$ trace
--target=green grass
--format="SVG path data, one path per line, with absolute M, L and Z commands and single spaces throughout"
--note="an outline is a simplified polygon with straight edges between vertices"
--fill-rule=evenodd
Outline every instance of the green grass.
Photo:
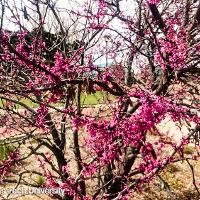
M 39 105 L 26 98 L 23 98 L 19 101 L 24 104 L 25 104 L 30 107 L 33 108 L 39 107 L 37 106 Z M 6 107 L 6 100 L 0 98 L 0 107 L 4 107 L 2 106 Z M 16 103 L 15 106 L 16 109 L 22 108 L 24 107 Z M 11 99 L 16 100 L 18 99 L 14 99 L 14 97 L 13 96 Z
M 19 102 L 23 102 L 22 103 L 27 105 L 28 106 L 32 108 L 37 108 L 38 106 L 39 105 L 35 103 L 28 99 L 25 98 L 23 99 Z M 16 104 L 16 108 L 23 108 L 23 106 L 17 105 Z
M 45 184 L 45 178 L 42 176 L 38 176 L 37 181 L 38 185 L 41 186 Z
M 11 145 L 0 145 L 0 160 L 5 160 L 9 157 L 8 156 L 10 153 L 15 151 L 15 146 Z
M 93 105 L 106 103 L 105 100 L 105 99 L 109 99 L 111 101 L 115 99 L 116 98 L 112 95 L 107 95 L 107 93 L 98 91 L 96 93 L 92 94 L 87 94 L 83 93 L 81 96 L 81 105 Z M 20 102 L 32 108 L 37 108 L 38 106 L 38 104 L 31 101 L 30 99 L 26 98 L 22 98 Z M 53 106 L 61 107 L 65 104 L 63 103 L 58 103 L 54 104 L 50 104 Z M 18 104 L 15 104 L 16 109 L 22 108 L 24 107 Z M 0 106 L 4 106 L 2 105 L 5 104 L 5 100 L 1 100 L 0 102 Z
M 81 104 L 84 105 L 93 105 L 106 103 L 105 100 L 106 98 L 112 101 L 113 100 L 116 98 L 112 95 L 108 95 L 104 92 L 105 93 L 101 92 L 95 92 L 97 93 L 86 95 L 87 94 L 82 94 L 81 97 Z

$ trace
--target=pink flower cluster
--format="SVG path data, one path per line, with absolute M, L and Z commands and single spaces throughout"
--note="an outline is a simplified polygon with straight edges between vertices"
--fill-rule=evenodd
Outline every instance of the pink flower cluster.
M 48 113 L 48 107 L 44 104 L 40 104 L 39 108 L 35 111 L 37 112 L 36 119 L 35 118 L 37 127 L 44 129 L 45 129 L 46 122 L 45 118 L 47 113 Z
M 150 4 L 157 4 L 161 1 L 159 0 L 148 0 L 146 1 Z
M 5 177 L 10 171 L 12 166 L 16 164 L 18 162 L 20 154 L 19 156 L 19 150 L 17 149 L 13 152 L 9 153 L 8 158 L 7 158 L 4 160 L 0 161 L 0 182 L 3 181 L 3 180 Z
M 66 181 L 62 182 L 61 182 L 53 177 L 53 176 L 50 171 L 49 171 L 44 174 L 45 180 L 45 184 L 40 187 L 49 189 L 56 188 L 54 189 L 58 188 L 62 190 L 64 194 L 62 195 L 67 195 L 71 197 L 77 196 L 76 195 L 77 191 L 75 189 L 74 184 L 75 180 L 72 178 L 68 177 Z
M 139 169 L 147 174 L 157 167 L 163 167 L 163 158 L 159 157 L 160 156 L 165 145 L 165 143 L 160 141 L 154 143 L 146 141 L 145 132 L 149 131 L 163 120 L 168 115 L 172 116 L 173 120 L 178 121 L 181 119 L 187 119 L 191 121 L 197 122 L 198 120 L 197 115 L 192 115 L 186 112 L 187 108 L 181 107 L 177 108 L 175 104 L 164 97 L 155 96 L 149 93 L 137 91 L 136 95 L 140 97 L 140 101 L 141 105 L 137 113 L 132 114 L 132 116 L 123 120 L 119 119 L 117 114 L 110 120 L 98 120 L 90 119 L 86 125 L 87 131 L 90 137 L 86 139 L 86 144 L 88 148 L 90 148 L 91 152 L 94 157 L 97 156 L 97 160 L 104 165 L 112 162 L 113 161 L 119 161 L 122 157 L 124 153 L 122 150 L 129 146 L 135 147 L 135 149 L 139 149 L 139 147 L 142 143 L 142 149 L 141 147 L 140 152 L 143 161 L 139 165 Z M 175 145 L 172 143 L 166 143 L 166 145 Z M 87 167 L 88 169 L 95 170 L 95 169 Z
M 186 67 L 186 61 L 188 54 L 188 47 L 186 41 L 186 35 L 184 30 L 180 25 L 180 21 L 178 20 L 170 20 L 169 23 L 169 28 L 168 28 L 166 36 L 162 37 L 158 40 L 160 46 L 159 48 L 160 50 L 156 52 L 155 58 L 158 64 L 160 64 L 162 68 L 166 68 L 166 65 L 168 65 L 173 69 L 174 69 L 178 70 Z

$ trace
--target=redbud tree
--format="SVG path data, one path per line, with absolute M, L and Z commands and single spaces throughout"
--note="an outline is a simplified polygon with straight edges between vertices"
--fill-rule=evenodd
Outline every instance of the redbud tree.
M 0 37 L 0 106 L 1 144 L 7 146 L 12 144 L 15 148 L 1 161 L 0 176 L 2 183 L 17 183 L 16 187 L 26 185 L 31 187 L 58 188 L 63 189 L 63 194 L 49 194 L 56 199 L 130 199 L 133 191 L 141 190 L 144 184 L 151 182 L 168 164 L 189 159 L 198 159 L 198 156 L 189 158 L 183 152 L 184 146 L 192 141 L 198 148 L 199 126 L 198 108 L 199 110 L 200 38 L 199 32 L 200 24 L 200 2 L 187 0 L 109 0 L 77 1 L 30 0 L 19 2 L 8 0 L 1 0 Z M 104 110 L 97 105 L 94 111 L 89 104 L 86 109 L 82 100 L 85 93 L 88 95 L 97 94 L 112 96 L 111 101 L 105 101 Z M 182 133 L 178 141 L 158 127 L 165 119 L 169 119 L 179 127 L 186 126 L 188 133 Z M 34 161 L 34 167 L 24 167 L 26 160 Z M 38 176 L 42 176 L 44 180 L 41 185 L 34 179 Z M 18 168 L 19 173 L 13 174 L 13 167 Z M 104 61 L 104 68 L 99 64 Z M 198 189 L 194 179 L 194 186 Z

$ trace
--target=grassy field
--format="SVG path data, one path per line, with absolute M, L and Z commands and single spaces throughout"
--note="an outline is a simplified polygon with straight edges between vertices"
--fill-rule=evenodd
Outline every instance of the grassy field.
M 111 101 L 114 100 L 114 96 L 106 94 L 107 93 L 99 92 L 95 92 L 97 93 L 86 95 L 87 94 L 82 94 L 81 97 L 81 104 L 84 105 L 93 105 L 106 103 L 106 101 L 105 103 L 106 99 Z
M 108 103 L 108 101 L 112 101 L 111 102 L 115 99 L 115 97 L 104 92 L 101 92 L 97 91 L 96 93 L 92 94 L 87 94 L 83 93 L 81 96 L 81 105 L 94 105 Z M 29 99 L 27 98 L 22 98 L 20 102 L 27 105 L 28 106 L 33 108 L 37 108 L 38 106 L 38 104 L 33 102 Z M 63 103 L 58 103 L 54 104 L 50 104 L 53 106 L 61 107 L 65 104 Z M 0 102 L 0 106 L 4 106 L 2 105 L 5 104 L 5 100 L 1 100 Z M 16 108 L 23 108 L 23 106 L 16 104 Z

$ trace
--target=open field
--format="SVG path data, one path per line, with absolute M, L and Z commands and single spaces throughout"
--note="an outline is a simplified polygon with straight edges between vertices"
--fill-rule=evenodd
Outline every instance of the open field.
M 91 94 L 82 93 L 81 98 L 81 105 L 93 105 L 102 104 L 106 102 L 113 102 L 111 101 L 115 99 L 115 97 L 104 92 L 105 93 L 99 91 L 95 92 L 97 93 Z M 32 108 L 37 108 L 38 106 L 38 104 L 34 102 L 27 98 L 20 98 L 20 102 L 27 105 L 28 106 Z M 52 106 L 61 107 L 59 106 L 64 106 L 64 102 L 62 103 L 51 104 Z M 0 106 L 2 106 L 5 102 L 5 100 L 1 100 L 0 98 Z M 16 108 L 19 109 L 24 107 L 17 104 L 15 104 Z M 16 99 L 17 100 L 18 100 L 17 96 Z

